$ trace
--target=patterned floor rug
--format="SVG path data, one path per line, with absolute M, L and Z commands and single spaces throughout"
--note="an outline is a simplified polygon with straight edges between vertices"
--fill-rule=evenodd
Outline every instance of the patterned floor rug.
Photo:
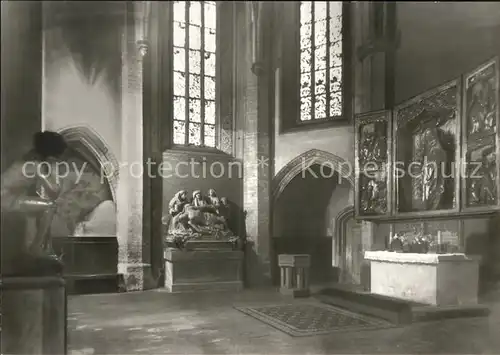
M 236 306 L 234 308 L 288 334 L 295 337 L 320 335 L 343 331 L 351 331 L 370 330 L 394 327 L 394 324 L 381 320 L 358 314 L 332 306 L 319 304 L 280 304 L 278 305 L 271 305 L 244 307 Z

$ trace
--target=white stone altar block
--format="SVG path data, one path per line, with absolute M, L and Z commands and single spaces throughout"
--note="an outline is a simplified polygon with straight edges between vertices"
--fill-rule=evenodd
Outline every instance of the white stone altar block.
M 365 260 L 369 260 L 371 264 L 371 293 L 399 298 L 421 303 L 440 306 L 470 305 L 477 304 L 479 281 L 479 268 L 480 256 L 468 256 L 464 254 L 430 254 L 400 253 L 385 251 L 365 251 Z

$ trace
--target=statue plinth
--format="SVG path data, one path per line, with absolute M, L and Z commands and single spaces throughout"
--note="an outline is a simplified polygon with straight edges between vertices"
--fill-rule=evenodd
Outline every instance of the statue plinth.
M 240 291 L 243 287 L 243 264 L 244 256 L 242 245 L 237 237 L 218 239 L 212 235 L 180 241 L 181 235 L 167 235 L 167 243 L 164 250 L 165 270 L 165 287 L 169 292 L 178 293 L 208 291 Z
M 243 267 L 244 255 L 243 251 L 233 249 L 223 242 L 214 241 L 210 242 L 201 241 L 192 243 L 193 249 L 182 250 L 175 248 L 165 248 L 164 252 L 165 268 L 165 287 L 169 292 L 176 293 L 187 293 L 205 291 L 240 291 L 243 287 Z

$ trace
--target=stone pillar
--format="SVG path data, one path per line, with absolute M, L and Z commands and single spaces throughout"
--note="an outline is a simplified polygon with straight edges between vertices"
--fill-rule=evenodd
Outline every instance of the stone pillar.
M 122 40 L 122 87 L 121 158 L 122 162 L 118 187 L 117 202 L 119 254 L 119 261 L 118 270 L 124 277 L 126 291 L 144 290 L 151 279 L 151 269 L 148 256 L 143 254 L 143 182 L 144 174 L 148 172 L 144 167 L 147 157 L 143 157 L 143 57 L 138 42 L 144 39 L 142 22 L 143 18 L 142 8 L 142 2 L 127 2 L 127 8 Z
M 394 108 L 394 91 L 395 53 L 398 44 L 397 35 L 396 3 L 375 4 L 371 2 L 354 2 L 352 6 L 352 27 L 354 42 L 353 48 L 354 86 L 354 113 L 359 114 L 377 110 Z M 365 250 L 380 249 L 381 247 L 375 240 L 376 227 L 370 222 L 365 222 L 363 229 L 363 237 Z M 384 17 L 381 26 L 384 28 L 380 38 L 375 36 L 375 22 L 374 6 L 383 6 Z M 362 51 L 366 55 L 361 55 Z
M 1 41 L 1 108 L 1 172 L 5 171 L 11 164 L 31 148 L 32 144 L 32 134 L 41 129 L 41 104 L 40 100 L 41 92 L 41 78 L 42 66 L 41 45 L 42 37 L 40 12 L 41 8 L 41 2 L 1 2 L 1 26 L 2 30 Z
M 41 129 L 41 104 L 39 99 L 41 94 L 41 70 L 42 66 L 41 47 L 42 33 L 39 15 L 41 8 L 41 3 L 29 2 L 2 2 L 1 6 L 2 26 L 1 46 L 2 50 L 1 63 L 1 130 L 1 162 L 0 167 L 2 173 L 32 147 L 32 135 Z M 25 238 L 29 227 L 25 217 L 16 218 L 9 214 L 2 213 L 0 225 L 0 255 L 1 269 L 5 275 L 10 266 L 16 266 L 17 261 L 25 246 Z
M 272 9 L 272 3 L 261 4 L 259 19 L 261 29 L 257 36 L 257 44 L 260 48 L 261 57 L 256 60 L 264 58 L 260 63 L 262 70 L 252 71 L 253 62 L 252 57 L 252 19 L 250 3 L 237 3 L 237 21 L 238 25 L 236 31 L 237 61 L 236 66 L 238 95 L 237 112 L 244 133 L 243 142 L 243 208 L 246 213 L 246 235 L 247 239 L 246 258 L 246 281 L 249 286 L 271 284 L 270 247 L 270 182 L 271 178 L 270 169 L 270 133 L 271 121 L 269 91 L 274 76 L 270 68 L 270 53 L 267 47 Z
M 353 26 L 352 28 L 354 41 L 353 50 L 354 84 L 354 113 L 358 114 L 386 108 L 391 110 L 394 105 L 394 79 L 395 63 L 394 59 L 396 22 L 395 4 L 375 4 L 371 2 L 356 2 L 351 5 L 353 10 L 351 14 Z M 363 221 L 362 230 L 363 251 L 384 249 L 385 245 L 381 245 L 380 241 L 376 240 L 376 234 L 377 226 L 371 222 Z M 382 38 L 376 38 L 374 6 L 383 6 L 384 18 Z M 363 261 L 361 273 L 362 284 L 366 290 L 370 288 L 370 265 L 369 261 Z M 364 51 L 366 55 L 359 55 Z
M 0 226 L 0 256 L 2 276 L 0 282 L 0 354 L 66 354 L 66 302 L 64 282 L 60 277 L 46 277 L 23 275 L 23 277 L 7 277 L 8 273 L 17 271 L 28 265 L 19 263 L 24 253 L 27 231 L 29 227 L 26 216 L 2 212 Z M 41 129 L 42 51 L 41 2 L 1 2 L 2 29 L 1 88 L 2 93 L 1 104 L 2 108 L 1 127 L 1 167 L 2 173 L 32 147 L 32 135 Z
M 353 50 L 352 57 L 354 89 L 354 114 L 364 113 L 370 111 L 371 103 L 371 85 L 370 81 L 371 77 L 371 66 L 368 60 L 360 60 L 358 53 L 358 48 L 367 42 L 369 37 L 369 10 L 370 4 L 366 2 L 356 2 L 351 4 L 352 8 L 351 19 L 352 26 Z
M 355 113 L 360 113 L 387 108 L 392 110 L 394 103 L 394 89 L 395 53 L 397 46 L 396 3 L 376 4 L 369 2 L 357 2 L 352 4 L 352 28 L 354 41 L 353 50 L 354 82 L 355 80 L 354 107 Z M 383 33 L 375 34 L 375 21 L 381 21 L 374 18 L 374 6 L 383 6 L 384 17 L 382 25 Z

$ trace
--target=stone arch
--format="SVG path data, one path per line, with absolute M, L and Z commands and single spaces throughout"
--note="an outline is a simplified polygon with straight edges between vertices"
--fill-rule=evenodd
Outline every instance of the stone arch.
M 342 281 L 345 270 L 346 253 L 347 237 L 347 222 L 355 217 L 354 206 L 353 205 L 348 206 L 338 213 L 335 219 L 335 224 L 334 253 L 335 253 L 334 257 L 336 261 L 335 263 L 339 270 L 339 281 Z
M 313 164 L 326 164 L 348 181 L 354 188 L 354 178 L 351 164 L 344 159 L 332 153 L 316 149 L 312 149 L 305 152 L 293 159 L 284 166 L 273 179 L 272 196 L 273 203 L 275 202 L 293 178 Z
M 351 218 L 354 217 L 354 207 L 355 206 L 351 205 L 346 207 L 338 213 L 335 219 L 336 221 L 336 233 L 341 232 L 339 229 L 341 224 L 346 221 L 346 220 Z
M 335 231 L 334 244 L 335 242 L 334 249 L 336 262 L 337 266 L 341 266 L 341 260 L 343 257 L 344 248 L 346 241 L 346 223 L 349 219 L 354 218 L 354 207 L 355 206 L 351 205 L 346 207 L 338 213 L 335 219 Z
M 79 153 L 100 172 L 105 173 L 105 177 L 111 192 L 113 200 L 116 205 L 118 179 L 119 175 L 119 165 L 118 161 L 105 141 L 95 130 L 88 126 L 84 125 L 77 125 L 62 128 L 57 131 L 63 136 L 68 144 Z

